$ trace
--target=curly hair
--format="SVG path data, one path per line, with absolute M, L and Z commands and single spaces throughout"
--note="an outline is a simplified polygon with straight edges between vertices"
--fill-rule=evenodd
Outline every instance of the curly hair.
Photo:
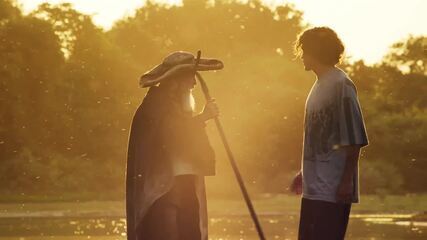
M 299 35 L 295 43 L 295 54 L 298 58 L 302 56 L 303 52 L 314 57 L 320 62 L 324 64 L 330 65 L 334 65 L 340 62 L 342 56 L 345 48 L 341 40 L 338 36 L 335 31 L 330 28 L 326 27 L 315 27 L 310 29 L 306 30 Z

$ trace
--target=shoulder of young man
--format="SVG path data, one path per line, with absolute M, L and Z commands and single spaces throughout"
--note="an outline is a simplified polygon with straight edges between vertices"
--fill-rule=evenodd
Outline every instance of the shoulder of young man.
M 357 94 L 357 90 L 356 86 L 352 80 L 347 76 L 346 76 L 343 81 L 344 81 L 345 86 L 350 88 L 355 91 L 356 95 Z
M 337 81 L 334 82 L 334 86 L 336 83 L 336 85 L 341 93 L 341 94 L 348 95 L 348 94 L 353 95 L 353 93 L 356 97 L 357 93 L 357 89 L 355 84 L 350 77 L 343 73 L 338 79 L 337 77 Z M 352 93 L 349 92 L 354 92 Z

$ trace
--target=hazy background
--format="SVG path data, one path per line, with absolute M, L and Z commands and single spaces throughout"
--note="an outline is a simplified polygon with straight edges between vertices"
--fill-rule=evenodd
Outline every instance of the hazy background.
M 185 1 L 177 5 L 167 5 L 155 2 L 147 2 L 131 14 L 108 27 L 95 25 L 91 16 L 76 10 L 69 4 L 52 5 L 44 4 L 32 11 L 24 12 L 13 0 L 0 0 L 0 194 L 5 201 L 24 199 L 124 199 L 125 164 L 130 121 L 147 90 L 138 88 L 138 77 L 163 59 L 170 52 L 180 50 L 195 52 L 201 48 L 203 55 L 223 59 L 225 70 L 214 73 L 204 73 L 212 94 L 217 100 L 222 113 L 221 119 L 242 173 L 252 193 L 283 193 L 300 165 L 304 102 L 315 76 L 304 71 L 300 61 L 294 58 L 292 47 L 298 33 L 311 25 L 303 13 L 292 5 L 275 4 L 267 6 L 258 1 Z M 356 57 L 345 61 L 342 65 L 357 85 L 370 143 L 363 151 L 360 163 L 362 193 L 386 195 L 393 194 L 426 193 L 425 176 L 427 168 L 427 70 L 426 31 L 423 35 L 407 35 L 390 47 L 381 59 L 374 61 L 376 55 L 367 58 L 368 64 Z M 208 128 L 217 156 L 217 176 L 208 178 L 209 197 L 226 197 L 240 194 L 212 122 Z M 350 46 L 362 41 L 366 49 L 372 49 L 380 40 L 401 32 L 394 21 L 409 15 L 395 11 L 389 19 L 390 24 L 373 31 L 359 32 L 355 38 L 343 33 L 343 41 Z M 353 22 L 363 28 L 371 24 L 363 19 L 353 18 Z M 203 105 L 200 89 L 196 89 L 199 110 Z M 422 29 L 425 21 L 413 18 L 418 29 Z M 353 32 L 350 24 L 346 31 Z
M 410 34 L 421 35 L 427 34 L 427 29 L 419 23 L 427 21 L 427 15 L 425 11 L 427 7 L 427 1 L 421 0 L 349 0 L 259 0 L 266 6 L 273 10 L 278 6 L 286 4 L 293 4 L 294 8 L 304 12 L 303 22 L 315 25 L 326 25 L 332 27 L 346 43 L 347 55 L 354 60 L 362 59 L 370 64 L 380 61 L 383 56 L 394 42 L 402 40 Z M 136 10 L 145 4 L 146 0 L 102 0 L 102 4 L 97 0 L 18 0 L 25 14 L 29 13 L 37 8 L 40 3 L 45 2 L 56 4 L 64 2 L 70 2 L 76 10 L 91 16 L 95 24 L 106 30 L 110 30 L 116 21 L 127 16 L 133 16 Z M 156 0 L 155 2 L 168 5 L 183 6 L 182 0 Z M 366 35 L 375 35 L 375 41 L 371 41 Z M 247 0 L 236 0 L 236 2 L 247 3 Z

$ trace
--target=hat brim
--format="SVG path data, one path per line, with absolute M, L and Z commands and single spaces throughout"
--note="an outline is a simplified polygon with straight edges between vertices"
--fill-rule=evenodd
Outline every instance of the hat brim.
M 172 78 L 172 77 L 188 71 L 210 71 L 223 69 L 224 67 L 223 63 L 219 60 L 215 59 L 200 59 L 200 60 L 196 68 L 195 62 L 191 63 L 179 64 L 173 67 L 169 68 L 163 64 L 160 64 L 155 67 L 141 76 L 140 81 L 140 85 L 142 88 L 154 86 L 163 81 Z

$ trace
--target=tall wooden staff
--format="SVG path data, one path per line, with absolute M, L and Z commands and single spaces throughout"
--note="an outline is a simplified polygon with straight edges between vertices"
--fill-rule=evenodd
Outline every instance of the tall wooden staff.
M 260 240 L 264 240 L 266 239 L 264 235 L 263 230 L 259 221 L 251 200 L 248 193 L 241 175 L 229 145 L 219 118 L 215 116 L 215 123 L 221 138 L 229 159 L 231 165 L 238 183 L 251 216 L 256 228 L 257 232 L 259 236 Z M 212 99 L 209 92 L 208 88 L 200 73 L 196 71 L 196 76 L 199 81 L 206 100 L 209 101 Z M 198 66 L 201 55 L 200 49 L 197 53 L 197 56 L 195 66 Z

